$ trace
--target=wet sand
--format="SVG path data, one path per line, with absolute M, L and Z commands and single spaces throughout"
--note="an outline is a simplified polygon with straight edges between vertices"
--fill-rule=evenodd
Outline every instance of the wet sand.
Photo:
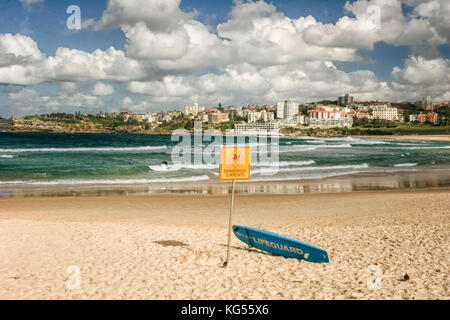
M 228 268 L 220 268 L 226 254 L 229 196 L 187 196 L 161 195 L 137 197 L 90 197 L 18 199 L 0 200 L 0 299 L 449 299 L 450 189 L 424 191 L 391 191 L 326 194 L 275 195 L 237 195 L 233 223 L 269 230 L 316 245 L 328 251 L 331 263 L 318 264 L 275 256 L 248 247 L 233 236 L 230 262 Z M 76 287 L 73 275 L 77 267 L 80 271 L 80 287 Z M 406 272 L 411 278 L 407 281 L 401 281 Z M 68 271 L 69 266 L 78 266 Z
M 264 181 L 252 181 L 240 182 L 236 184 L 236 194 L 297 194 L 375 191 L 437 189 L 450 187 L 450 166 L 429 167 L 421 166 L 420 168 L 413 166 L 403 168 L 402 171 L 391 171 L 392 168 L 388 168 L 383 172 L 364 172 L 353 174 L 338 175 L 321 179 L 315 179 Z M 106 185 L 71 185 L 41 186 L 0 186 L 0 199 L 19 198 L 62 197 L 139 196 L 168 194 L 177 195 L 205 195 L 209 196 L 226 195 L 231 192 L 231 183 L 226 183 L 216 180 L 201 182 L 167 183 Z

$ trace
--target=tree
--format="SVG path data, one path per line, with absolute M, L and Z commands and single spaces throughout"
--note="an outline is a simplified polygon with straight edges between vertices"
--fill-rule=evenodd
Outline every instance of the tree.
M 194 127 L 194 121 L 190 120 L 187 120 L 185 126 L 184 124 L 184 129 L 188 130 L 192 130 Z
M 305 105 L 299 105 L 299 113 L 306 115 L 308 110 L 311 108 Z
M 409 122 L 410 122 L 409 118 L 410 114 L 406 109 L 403 113 L 404 119 L 404 121 L 408 123 Z

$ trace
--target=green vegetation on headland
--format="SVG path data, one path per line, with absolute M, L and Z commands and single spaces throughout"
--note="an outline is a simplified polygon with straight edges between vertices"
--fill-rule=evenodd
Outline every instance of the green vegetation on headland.
M 29 131 L 60 132 L 112 133 L 166 134 L 170 134 L 177 129 L 183 129 L 193 132 L 194 126 L 194 121 L 180 116 L 169 121 L 154 122 L 140 121 L 133 119 L 128 119 L 128 122 L 123 116 L 97 115 L 83 115 L 79 113 L 73 114 L 55 113 L 46 115 L 37 115 L 21 117 L 14 117 L 12 123 L 10 130 L 22 132 Z M 384 135 L 411 135 L 415 134 L 424 135 L 442 135 L 450 134 L 450 127 L 443 123 L 438 125 L 411 123 L 404 123 L 381 120 L 366 120 L 355 119 L 353 127 L 349 128 L 313 128 L 306 125 L 294 127 L 284 127 L 280 129 L 280 134 L 292 136 L 346 136 L 351 135 L 355 136 Z M 236 122 L 232 121 L 228 121 L 220 124 L 202 123 L 202 130 L 214 129 L 219 130 L 223 133 L 230 129 L 233 129 Z
M 194 126 L 194 120 L 187 119 L 182 116 L 175 118 L 170 121 L 150 122 L 146 120 L 140 121 L 131 118 L 127 120 L 122 116 L 98 115 L 83 115 L 79 113 L 74 114 L 58 113 L 53 114 L 25 116 L 26 117 L 14 117 L 12 122 L 11 131 L 20 131 L 69 132 L 104 133 L 130 133 L 153 134 L 171 134 L 174 130 L 183 129 L 193 132 Z M 229 121 L 218 124 L 211 124 L 203 123 L 203 130 L 214 129 L 219 130 L 224 133 L 227 129 L 234 129 L 235 121 Z
M 12 121 L 6 119 L 0 118 L 0 130 L 10 130 L 12 125 Z
M 307 126 L 282 128 L 279 132 L 283 135 L 302 136 L 318 136 L 322 137 L 331 136 L 372 136 L 405 135 L 450 135 L 450 126 L 443 125 L 439 126 L 428 124 L 404 123 L 399 123 L 382 120 L 376 120 L 365 125 L 360 125 L 356 124 L 351 128 L 308 128 Z

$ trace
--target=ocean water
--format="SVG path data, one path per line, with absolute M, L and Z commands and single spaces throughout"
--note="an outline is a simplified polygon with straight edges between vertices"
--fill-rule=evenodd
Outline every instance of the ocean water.
M 179 145 L 180 141 L 172 141 L 171 135 L 92 134 L 44 133 L 20 133 L 0 132 L 0 186 L 110 185 L 133 184 L 178 183 L 218 181 L 218 164 L 199 160 L 211 142 L 201 141 L 195 144 L 191 141 L 192 150 L 177 155 L 184 155 L 184 163 L 173 163 L 172 153 Z M 393 173 L 405 171 L 419 171 L 423 168 L 438 168 L 450 165 L 450 143 L 442 142 L 386 140 L 380 139 L 345 138 L 281 137 L 271 145 L 267 146 L 264 141 L 246 137 L 246 143 L 252 146 L 252 181 L 264 181 L 318 179 L 356 173 Z M 279 154 L 269 153 L 269 158 L 263 158 L 266 147 L 269 151 L 278 148 Z

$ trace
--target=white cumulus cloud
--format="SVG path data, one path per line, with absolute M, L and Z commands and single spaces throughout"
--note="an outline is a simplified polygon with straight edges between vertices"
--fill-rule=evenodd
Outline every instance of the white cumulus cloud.
M 92 95 L 97 96 L 105 96 L 113 94 L 115 91 L 114 87 L 110 84 L 105 84 L 101 82 L 97 82 L 91 92 Z
M 450 94 L 449 60 L 441 57 L 438 46 L 450 44 L 450 0 L 367 0 L 347 1 L 344 7 L 346 13 L 334 23 L 324 23 L 312 16 L 289 17 L 272 3 L 261 0 L 255 1 L 236 0 L 225 21 L 217 26 L 207 26 L 196 19 L 196 11 L 186 12 L 180 8 L 181 0 L 108 0 L 100 20 L 87 19 L 83 27 L 95 25 L 95 29 L 120 28 L 126 40 L 124 48 L 97 49 L 91 52 L 61 46 L 50 56 L 40 50 L 37 42 L 30 37 L 19 34 L 0 34 L 0 84 L 30 86 L 8 94 L 9 99 L 17 110 L 34 110 L 40 105 L 44 108 L 63 109 L 67 107 L 100 107 L 113 100 L 116 94 L 114 82 L 124 82 L 130 96 L 121 97 L 117 104 L 130 105 L 139 110 L 151 109 L 156 110 L 181 106 L 194 101 L 213 106 L 219 102 L 233 104 L 274 103 L 279 100 L 289 99 L 304 102 L 320 99 L 333 99 L 349 91 L 358 99 L 400 100 L 418 98 L 422 95 L 432 96 L 438 99 L 447 99 Z M 337 61 L 350 62 L 361 61 L 359 49 L 371 50 L 378 41 L 397 46 L 409 46 L 412 55 L 391 71 L 392 81 L 381 80 L 373 71 L 363 70 L 344 72 L 337 67 Z M 31 86 L 49 82 L 62 83 L 59 93 L 40 93 Z M 21 0 L 24 5 L 42 1 Z M 94 81 L 94 86 L 81 85 L 85 81 Z M 410 6 L 407 12 L 403 10 L 402 5 Z

